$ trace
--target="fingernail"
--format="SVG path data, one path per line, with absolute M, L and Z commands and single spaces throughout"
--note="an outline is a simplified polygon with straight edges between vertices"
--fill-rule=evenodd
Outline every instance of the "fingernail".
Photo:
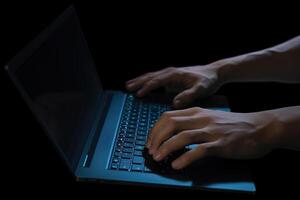
M 172 165 L 172 168 L 177 169 L 181 168 L 180 167 L 180 163 L 179 162 L 175 160 L 176 161 L 173 161 L 171 165 Z
M 146 146 L 149 150 L 151 146 L 151 144 L 149 143 L 147 143 Z
M 182 102 L 178 99 L 176 99 L 174 103 L 177 108 L 180 104 Z
M 127 83 L 127 88 L 130 88 L 128 89 L 132 88 L 134 84 L 132 83 Z
M 134 80 L 129 80 L 125 82 L 127 83 L 125 84 L 129 84 Z
M 150 148 L 148 152 L 151 156 L 153 151 L 152 148 L 151 150 Z
M 159 153 L 154 156 L 154 160 L 159 161 L 161 158 L 161 154 Z
M 150 149 L 149 152 L 150 155 L 153 155 L 154 154 L 154 150 L 152 149 Z

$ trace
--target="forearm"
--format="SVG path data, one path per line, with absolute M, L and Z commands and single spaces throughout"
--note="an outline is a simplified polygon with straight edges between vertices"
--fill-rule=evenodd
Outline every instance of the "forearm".
M 221 60 L 212 64 L 221 66 L 219 71 L 223 82 L 257 81 L 273 81 L 280 82 L 293 83 L 300 82 L 300 35 L 286 42 L 276 46 L 259 51 Z
M 267 111 L 265 111 L 273 117 L 273 123 L 270 124 L 272 128 L 270 128 L 266 133 L 266 137 L 264 138 L 270 141 L 274 148 L 287 148 L 291 149 L 300 150 L 300 106 L 295 106 L 293 107 L 289 107 L 278 109 Z

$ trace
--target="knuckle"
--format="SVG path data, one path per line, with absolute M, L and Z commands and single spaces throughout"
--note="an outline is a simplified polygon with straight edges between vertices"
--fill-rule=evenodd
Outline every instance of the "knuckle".
M 209 124 L 215 124 L 215 118 L 211 116 L 207 116 L 206 119 Z
M 161 117 L 165 119 L 168 119 L 172 117 L 172 113 L 169 111 L 167 111 L 163 113 Z
M 153 72 L 149 72 L 144 75 L 146 77 L 151 77 L 153 74 Z
M 178 69 L 175 71 L 174 70 L 175 75 L 177 75 L 179 77 L 183 77 L 187 75 L 188 75 L 188 73 L 182 70 Z
M 199 150 L 201 150 L 203 156 L 206 155 L 207 155 L 208 151 L 208 146 L 206 145 L 202 145 L 204 146 L 201 146 Z
M 147 82 L 147 83 L 154 84 L 160 81 L 160 78 L 156 77 L 150 77 L 152 78 L 148 81 Z
M 199 92 L 203 91 L 204 87 L 202 83 L 200 82 L 199 82 L 195 84 L 193 88 L 195 93 L 201 93 Z
M 147 82 L 150 84 L 153 85 L 158 84 L 161 80 L 162 79 L 155 77 L 157 78 L 154 78 Z
M 198 134 L 194 132 L 193 133 L 189 133 L 188 136 L 188 137 L 191 143 L 192 142 L 196 142 L 198 139 Z
M 188 154 L 185 155 L 180 158 L 180 162 L 184 165 L 186 165 L 192 162 L 191 156 Z
M 176 124 L 177 120 L 173 117 L 169 117 L 168 120 L 169 125 L 171 130 L 175 130 L 176 128 Z
M 171 68 L 168 68 L 167 67 L 166 72 L 169 73 L 169 75 L 175 78 L 175 77 L 179 77 L 183 75 L 184 75 L 185 72 L 184 71 L 174 67 L 169 67 Z
M 197 113 L 203 111 L 203 109 L 199 107 L 193 107 L 191 108 L 190 108 L 192 112 Z
M 159 141 L 160 139 L 158 135 L 157 137 L 153 137 L 151 141 L 152 141 L 152 147 L 156 149 L 159 145 Z
M 155 82 L 152 80 L 149 81 L 144 84 L 145 88 L 146 86 L 147 88 L 152 86 Z
M 214 146 L 212 145 L 205 145 L 207 146 L 203 147 L 203 151 L 206 153 L 212 152 L 214 148 Z
M 168 146 L 164 144 L 164 145 L 161 146 L 159 152 L 163 155 L 167 155 L 169 151 L 169 147 Z
M 165 69 L 165 71 L 170 72 L 172 72 L 176 70 L 176 68 L 174 67 L 169 67 Z
M 212 145 L 207 145 L 205 146 L 205 150 L 206 154 L 214 154 L 220 150 L 221 146 L 217 144 L 210 144 Z
M 179 138 L 181 138 L 188 141 L 189 142 L 190 142 L 194 141 L 197 137 L 197 135 L 189 131 L 182 131 L 182 132 L 178 134 Z
M 212 116 L 208 116 L 210 115 L 205 113 L 200 115 L 199 116 L 199 117 L 204 123 L 209 124 L 214 124 L 215 120 Z

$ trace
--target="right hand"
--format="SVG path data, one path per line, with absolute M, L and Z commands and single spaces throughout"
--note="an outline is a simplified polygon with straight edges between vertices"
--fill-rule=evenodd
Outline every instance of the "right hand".
M 173 100 L 173 104 L 175 108 L 182 108 L 186 106 L 190 103 L 197 98 L 204 97 L 210 95 L 216 91 L 222 84 L 222 82 L 219 77 L 219 66 L 210 64 L 210 65 L 176 68 L 172 67 L 164 69 L 159 71 L 147 73 L 134 79 L 130 80 L 126 82 L 126 88 L 131 92 L 136 92 L 137 97 L 143 97 L 151 91 L 160 87 L 165 87 L 168 89 L 173 90 L 175 89 L 178 93 Z

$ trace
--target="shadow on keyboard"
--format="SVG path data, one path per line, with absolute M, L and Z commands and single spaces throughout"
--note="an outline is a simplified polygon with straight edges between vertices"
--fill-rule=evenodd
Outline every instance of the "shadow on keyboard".
M 213 157 L 204 158 L 197 161 L 183 170 L 175 170 L 171 167 L 171 163 L 177 158 L 189 149 L 185 148 L 172 154 L 164 160 L 160 162 L 156 162 L 148 152 L 146 148 L 143 153 L 145 160 L 145 166 L 150 169 L 152 173 L 156 173 L 162 176 L 174 179 L 188 181 L 192 181 L 196 185 L 205 185 L 218 182 L 223 183 L 241 182 L 249 180 L 249 174 L 246 169 L 247 164 L 245 163 L 246 161 L 232 160 Z
M 150 154 L 149 154 L 147 149 L 146 148 L 143 152 L 143 156 L 145 159 L 145 166 L 152 172 L 162 174 L 182 174 L 185 172 L 182 170 L 174 170 L 171 165 L 172 162 L 182 154 L 186 152 L 187 150 L 185 149 L 178 151 L 169 156 L 165 159 L 162 161 L 158 162 L 154 160 Z

